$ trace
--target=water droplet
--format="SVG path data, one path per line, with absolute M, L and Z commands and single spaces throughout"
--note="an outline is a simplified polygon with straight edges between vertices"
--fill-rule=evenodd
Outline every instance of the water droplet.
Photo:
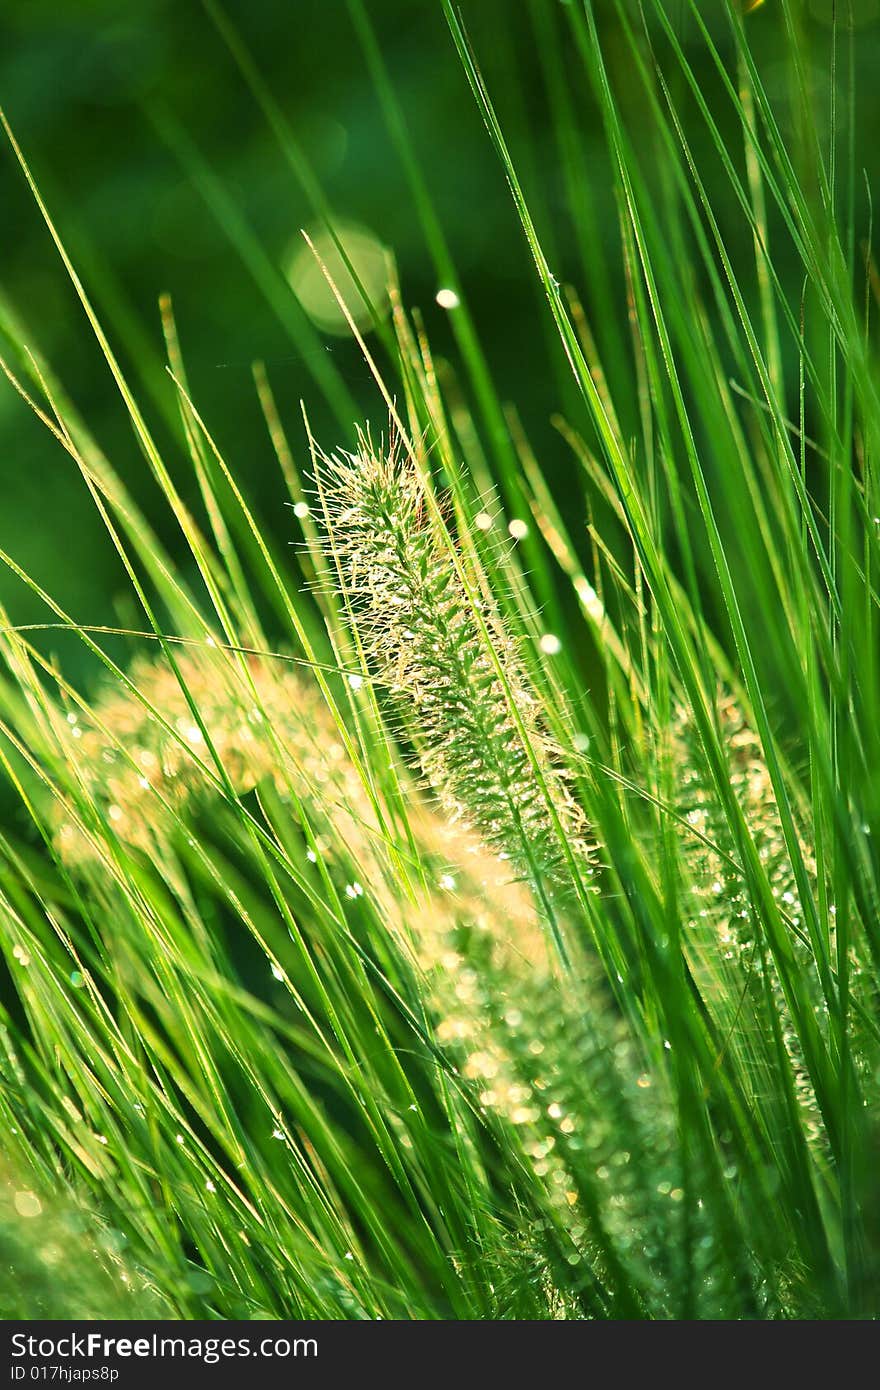
M 474 524 L 477 529 L 483 532 L 490 530 L 493 524 L 491 515 L 485 511 L 481 511 L 474 517 Z
M 435 297 L 436 302 L 439 307 L 448 310 L 453 310 L 459 307 L 460 303 L 460 299 L 455 290 L 447 287 L 443 287 L 438 290 Z
M 35 1193 L 28 1191 L 17 1191 L 14 1197 L 14 1205 L 19 1215 L 25 1218 L 32 1218 L 39 1217 L 42 1212 L 42 1203 Z
M 542 652 L 548 655 L 558 655 L 562 648 L 562 643 L 558 636 L 552 633 L 544 633 L 539 640 L 539 645 Z
M 511 537 L 516 540 L 524 539 L 529 534 L 529 528 L 527 523 L 523 519 L 515 518 L 510 521 L 508 527 L 508 531 Z
M 300 501 L 295 504 L 293 508 L 294 515 L 299 519 L 307 517 L 310 513 L 310 509 L 309 504 L 303 501 Z

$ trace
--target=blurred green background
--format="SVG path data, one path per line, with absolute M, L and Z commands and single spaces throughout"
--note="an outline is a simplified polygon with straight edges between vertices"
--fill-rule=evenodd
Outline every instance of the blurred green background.
M 382 406 L 356 345 L 311 323 L 284 280 L 302 226 L 314 227 L 315 215 L 211 18 L 198 0 L 82 0 L 6 0 L 1 21 L 0 98 L 76 264 L 147 409 L 173 473 L 193 495 L 163 361 L 157 297 L 167 290 L 173 299 L 194 398 L 269 530 L 281 538 L 288 527 L 282 486 L 257 405 L 249 367 L 254 358 L 264 359 L 297 452 L 305 451 L 298 401 L 306 400 L 317 438 L 327 447 L 346 441 L 320 388 L 321 354 L 332 360 L 359 412 L 381 424 Z M 578 412 L 496 158 L 481 125 L 437 3 L 367 0 L 379 47 L 501 395 L 515 403 L 550 478 L 564 483 L 574 466 L 550 419 L 554 411 Z M 434 302 L 439 283 L 350 6 L 343 0 L 232 0 L 227 9 L 338 216 L 395 253 L 406 304 L 421 306 L 436 352 L 452 351 L 448 313 Z M 462 13 L 561 278 L 578 286 L 603 352 L 626 333 L 614 206 L 601 127 L 567 31 L 564 0 L 465 0 Z M 126 581 L 73 464 L 4 384 L 0 390 L 0 543 L 83 622 L 113 622 Z M 111 459 L 168 543 L 175 544 L 103 361 L 12 155 L 5 148 L 0 166 L 0 284 Z M 579 207 L 573 207 L 564 181 L 538 31 L 553 28 L 559 61 L 567 72 L 585 174 Z M 876 81 L 878 0 L 857 0 L 858 142 L 868 152 L 880 133 L 880 85 Z M 766 82 L 777 87 L 780 122 L 787 121 L 784 31 L 775 0 L 767 0 L 748 18 Z M 799 7 L 815 53 L 814 86 L 819 113 L 829 107 L 829 0 Z M 631 103 L 631 129 L 639 130 L 641 94 L 610 3 L 604 28 L 609 66 Z M 729 208 L 724 231 L 747 285 L 753 281 L 751 238 L 717 171 L 716 208 Z M 47 616 L 12 576 L 1 571 L 0 598 L 18 622 Z M 228 236 L 230 215 L 252 243 L 273 288 L 267 299 Z M 585 277 L 576 232 L 586 226 L 609 298 L 600 304 Z M 225 228 L 204 195 L 206 178 L 228 208 Z M 720 5 L 705 7 L 722 49 L 728 41 Z M 312 334 L 308 351 L 295 343 L 285 324 L 294 321 Z M 857 222 L 865 226 L 869 207 L 862 187 L 857 188 Z M 706 94 L 729 123 L 715 81 Z M 680 31 L 688 41 L 693 24 L 680 4 Z M 636 402 L 625 429 L 636 432 Z M 718 160 L 703 162 L 710 179 Z

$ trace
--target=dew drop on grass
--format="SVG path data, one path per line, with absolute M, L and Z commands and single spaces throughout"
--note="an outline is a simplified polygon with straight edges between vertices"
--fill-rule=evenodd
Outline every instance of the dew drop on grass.
M 528 535 L 529 531 L 528 525 L 523 519 L 515 518 L 510 521 L 508 527 L 508 531 L 511 537 L 516 540 L 522 540 Z
M 436 293 L 435 300 L 438 306 L 448 311 L 458 308 L 460 304 L 460 299 L 455 290 L 447 287 L 442 287 Z

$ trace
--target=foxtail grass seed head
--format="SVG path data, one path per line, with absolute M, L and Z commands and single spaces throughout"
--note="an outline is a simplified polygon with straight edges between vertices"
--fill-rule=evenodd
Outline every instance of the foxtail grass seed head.
M 753 990 L 765 982 L 779 1022 L 807 1135 L 813 1141 L 824 1140 L 818 1105 L 779 978 L 767 951 L 758 951 L 753 916 L 744 882 L 734 868 L 736 844 L 712 782 L 690 712 L 680 708 L 673 722 L 672 747 L 680 771 L 681 807 L 688 830 L 682 828 L 694 915 L 689 927 L 694 940 L 703 942 L 711 971 L 719 959 L 730 972 L 742 974 Z M 803 926 L 804 912 L 761 742 L 737 700 L 727 692 L 720 692 L 718 704 L 719 726 L 727 754 L 731 787 L 742 810 L 779 908 L 792 930 L 791 945 L 817 1016 L 821 1013 L 820 992 L 810 949 L 797 933 Z M 818 866 L 805 836 L 800 837 L 802 857 L 810 879 L 815 885 Z
M 341 453 L 321 459 L 318 478 L 327 526 L 327 552 L 338 569 L 342 591 L 369 668 L 392 694 L 407 734 L 416 745 L 422 770 L 450 821 L 470 826 L 494 852 L 509 861 L 513 872 L 534 883 L 543 897 L 572 884 L 569 854 L 580 863 L 580 873 L 590 874 L 586 818 L 570 793 L 560 752 L 546 730 L 541 707 L 521 661 L 518 647 L 489 601 L 470 592 L 425 481 L 395 435 L 389 447 L 376 449 L 363 435 L 356 453 Z
M 240 796 L 267 779 L 285 800 L 293 790 L 316 832 L 331 826 L 354 853 L 370 862 L 379 839 L 374 807 L 318 687 L 287 663 L 251 656 L 246 677 L 237 658 L 221 651 L 193 649 L 178 654 L 177 667 L 234 791 Z M 153 855 L 173 842 L 175 819 L 206 796 L 220 795 L 211 777 L 214 761 L 175 673 L 162 660 L 136 660 L 129 675 L 140 696 L 114 686 L 94 701 L 94 719 L 80 713 L 67 731 L 83 788 L 97 809 L 107 816 L 118 841 Z M 56 811 L 56 841 L 61 856 L 74 867 L 96 859 L 98 849 L 61 806 Z
M 352 904 L 366 892 L 382 901 L 382 917 L 388 931 L 407 946 L 424 979 L 436 1038 L 484 1111 L 515 1127 L 538 1176 L 548 1181 L 566 1226 L 580 1218 L 563 1194 L 572 1184 L 555 1148 L 555 1128 L 570 1121 L 553 1087 L 556 1058 L 547 1056 L 546 1001 L 558 997 L 547 940 L 527 882 L 511 880 L 510 865 L 460 824 L 451 825 L 413 797 L 408 820 L 427 886 L 414 902 L 396 892 L 391 864 L 370 850 L 381 839 L 374 811 L 355 766 L 316 687 L 296 668 L 253 656 L 245 680 L 237 659 L 215 648 L 180 652 L 176 663 L 208 736 L 236 792 L 243 794 L 263 780 L 273 780 L 279 792 L 288 784 L 319 834 L 325 860 L 331 864 L 337 843 L 353 851 L 371 877 L 367 887 L 346 870 L 342 896 Z M 216 804 L 222 794 L 200 763 L 210 766 L 205 738 L 173 672 L 162 660 L 140 660 L 129 673 L 140 695 L 114 686 L 95 702 L 91 720 L 86 712 L 60 722 L 76 747 L 78 775 L 97 809 L 102 807 L 117 839 L 165 866 L 191 806 Z M 60 852 L 73 869 L 97 869 L 99 844 L 60 815 L 55 828 Z M 31 963 L 23 947 L 12 952 L 21 969 Z M 272 977 L 283 982 L 285 972 L 272 963 Z M 162 714 L 161 723 L 144 703 Z M 520 1055 L 529 1062 L 525 1077 Z

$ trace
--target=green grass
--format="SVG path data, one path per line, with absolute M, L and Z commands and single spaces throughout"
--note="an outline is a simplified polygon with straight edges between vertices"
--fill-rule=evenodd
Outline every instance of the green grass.
M 413 145 L 365 5 L 348 6 L 441 283 L 455 292 L 453 361 L 438 360 L 389 263 L 389 316 L 368 339 L 349 321 L 376 385 L 371 433 L 359 435 L 347 386 L 222 183 L 167 114 L 153 114 L 299 350 L 315 363 L 315 389 L 337 414 L 336 438 L 313 440 L 309 417 L 281 420 L 265 367 L 254 367 L 261 405 L 296 546 L 283 550 L 248 503 L 245 460 L 225 459 L 189 390 L 171 303 L 161 302 L 169 375 L 160 406 L 125 375 L 92 304 L 8 126 L 7 135 L 98 343 L 175 540 L 165 545 L 128 494 L 10 301 L 0 301 L 7 377 L 81 474 L 128 578 L 118 629 L 94 628 L 5 553 L 0 556 L 46 619 L 27 628 L 1 613 L 0 770 L 16 808 L 0 838 L 0 1106 L 13 1199 L 0 1207 L 3 1267 L 20 1269 L 38 1227 L 50 1251 L 76 1240 L 68 1209 L 94 1233 L 95 1277 L 72 1292 L 47 1256 L 3 1282 L 5 1305 L 24 1314 L 359 1318 L 873 1318 L 880 1294 L 878 935 L 880 703 L 877 355 L 854 138 L 853 49 L 844 18 L 824 36 L 837 94 L 828 124 L 819 118 L 798 6 L 782 0 L 775 18 L 788 95 L 768 96 L 747 13 L 721 6 L 709 26 L 697 4 L 529 4 L 579 260 L 572 286 L 554 273 L 554 227 L 534 161 L 507 132 L 457 9 L 442 0 L 451 44 L 511 193 L 511 222 L 535 263 L 535 368 L 557 384 L 567 472 L 546 472 L 493 369 L 431 198 L 429 163 Z M 316 211 L 332 227 L 334 211 L 240 38 L 214 3 L 207 7 Z M 590 237 L 594 178 L 611 181 L 620 215 L 615 252 Z M 585 119 L 605 135 L 601 169 L 585 164 Z M 92 680 L 79 690 L 68 673 L 76 643 L 90 655 Z M 162 452 L 149 416 L 161 408 L 179 448 Z

